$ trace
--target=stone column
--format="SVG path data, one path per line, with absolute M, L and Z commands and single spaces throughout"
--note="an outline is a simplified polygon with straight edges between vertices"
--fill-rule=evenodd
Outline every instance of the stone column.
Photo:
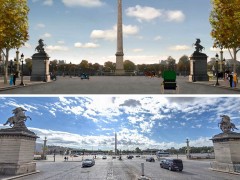
M 214 170 L 228 172 L 236 172 L 240 173 L 240 133 L 230 132 L 226 133 L 221 133 L 217 135 L 214 136 L 211 140 L 213 141 L 215 157 L 215 162 L 212 162 L 211 164 L 211 168 Z
M 124 74 L 123 59 L 124 54 L 123 51 L 123 39 L 122 22 L 122 0 L 118 0 L 118 14 L 117 31 L 117 51 L 115 55 L 116 55 L 116 69 L 115 73 L 116 75 L 120 75 Z
M 197 81 L 209 81 L 209 78 L 207 72 L 207 55 L 203 53 L 194 52 L 190 57 L 190 71 L 189 80 L 190 82 Z
M 32 72 L 30 80 L 33 81 L 43 81 L 48 82 L 50 81 L 49 68 L 49 58 L 48 54 L 44 53 L 37 53 L 32 56 Z
M 32 132 L 24 128 L 11 128 L 7 129 L 1 129 L 0 132 L 0 174 L 5 175 L 16 175 L 28 173 L 37 171 L 36 170 L 36 163 L 33 162 L 36 140 L 38 137 Z

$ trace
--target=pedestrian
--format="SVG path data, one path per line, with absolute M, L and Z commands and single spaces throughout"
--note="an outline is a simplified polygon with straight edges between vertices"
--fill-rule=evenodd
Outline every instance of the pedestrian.
M 237 73 L 234 73 L 233 77 L 233 81 L 234 87 L 236 87 L 238 82 Z
M 228 75 L 230 86 L 231 87 L 232 87 L 233 81 L 233 75 L 231 74 Z
M 68 162 L 68 157 L 66 157 L 66 158 Z
M 17 74 L 15 73 L 14 72 L 13 79 L 13 85 L 17 84 L 16 83 Z
M 67 157 L 65 155 L 64 159 L 66 162 Z

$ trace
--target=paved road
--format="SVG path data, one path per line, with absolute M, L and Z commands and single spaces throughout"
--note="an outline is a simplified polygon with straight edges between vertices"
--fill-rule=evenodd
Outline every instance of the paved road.
M 80 78 L 76 77 L 71 78 L 67 77 L 59 77 L 58 80 L 51 83 L 42 84 L 13 89 L 2 91 L 0 91 L 0 94 L 161 94 L 160 85 L 163 80 L 160 78 L 149 78 L 141 76 L 104 76 L 97 76 L 89 78 L 91 80 L 81 80 Z M 179 94 L 240 94 L 240 89 L 239 91 L 235 91 L 231 89 L 222 88 L 206 85 L 195 83 L 190 83 L 187 81 L 187 77 L 178 77 L 177 82 L 179 89 Z M 168 90 L 163 94 L 175 94 L 177 91 Z
M 95 166 L 88 168 L 81 168 L 81 162 L 71 162 L 73 161 L 65 162 L 61 161 L 55 162 L 37 162 L 37 169 L 42 172 L 32 175 L 23 177 L 24 178 L 18 178 L 18 180 L 60 180 L 58 179 L 65 180 L 135 180 L 141 176 L 141 163 L 145 163 L 145 175 L 152 180 L 212 180 L 238 180 L 240 177 L 240 175 L 236 175 L 218 172 L 209 170 L 210 165 L 210 161 L 195 161 L 183 160 L 184 167 L 183 172 L 175 172 L 160 168 L 159 161 L 153 162 L 153 163 L 145 161 L 145 158 L 133 158 L 132 160 L 128 160 L 124 156 L 122 161 L 108 157 L 108 160 L 103 160 L 99 157 L 96 161 Z

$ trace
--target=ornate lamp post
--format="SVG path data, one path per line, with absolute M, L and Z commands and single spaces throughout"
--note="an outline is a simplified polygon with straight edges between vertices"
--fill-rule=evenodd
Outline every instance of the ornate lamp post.
M 22 64 L 21 75 L 21 81 L 20 85 L 24 86 L 23 79 L 23 64 L 24 54 L 22 52 L 21 59 Z
M 216 67 L 217 65 L 216 70 L 216 76 L 217 78 L 215 86 L 219 86 L 218 77 L 218 62 L 219 58 L 218 60 L 219 55 L 217 53 L 215 57 L 216 57 Z
M 226 67 L 225 69 L 226 63 L 225 65 L 226 61 L 225 58 L 222 60 L 223 64 L 223 77 L 225 81 L 225 75 Z

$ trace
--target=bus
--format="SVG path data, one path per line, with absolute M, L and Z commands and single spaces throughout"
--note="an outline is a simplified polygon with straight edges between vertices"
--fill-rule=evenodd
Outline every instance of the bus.
M 161 151 L 157 151 L 156 154 L 157 157 L 169 157 L 170 153 L 168 152 Z

